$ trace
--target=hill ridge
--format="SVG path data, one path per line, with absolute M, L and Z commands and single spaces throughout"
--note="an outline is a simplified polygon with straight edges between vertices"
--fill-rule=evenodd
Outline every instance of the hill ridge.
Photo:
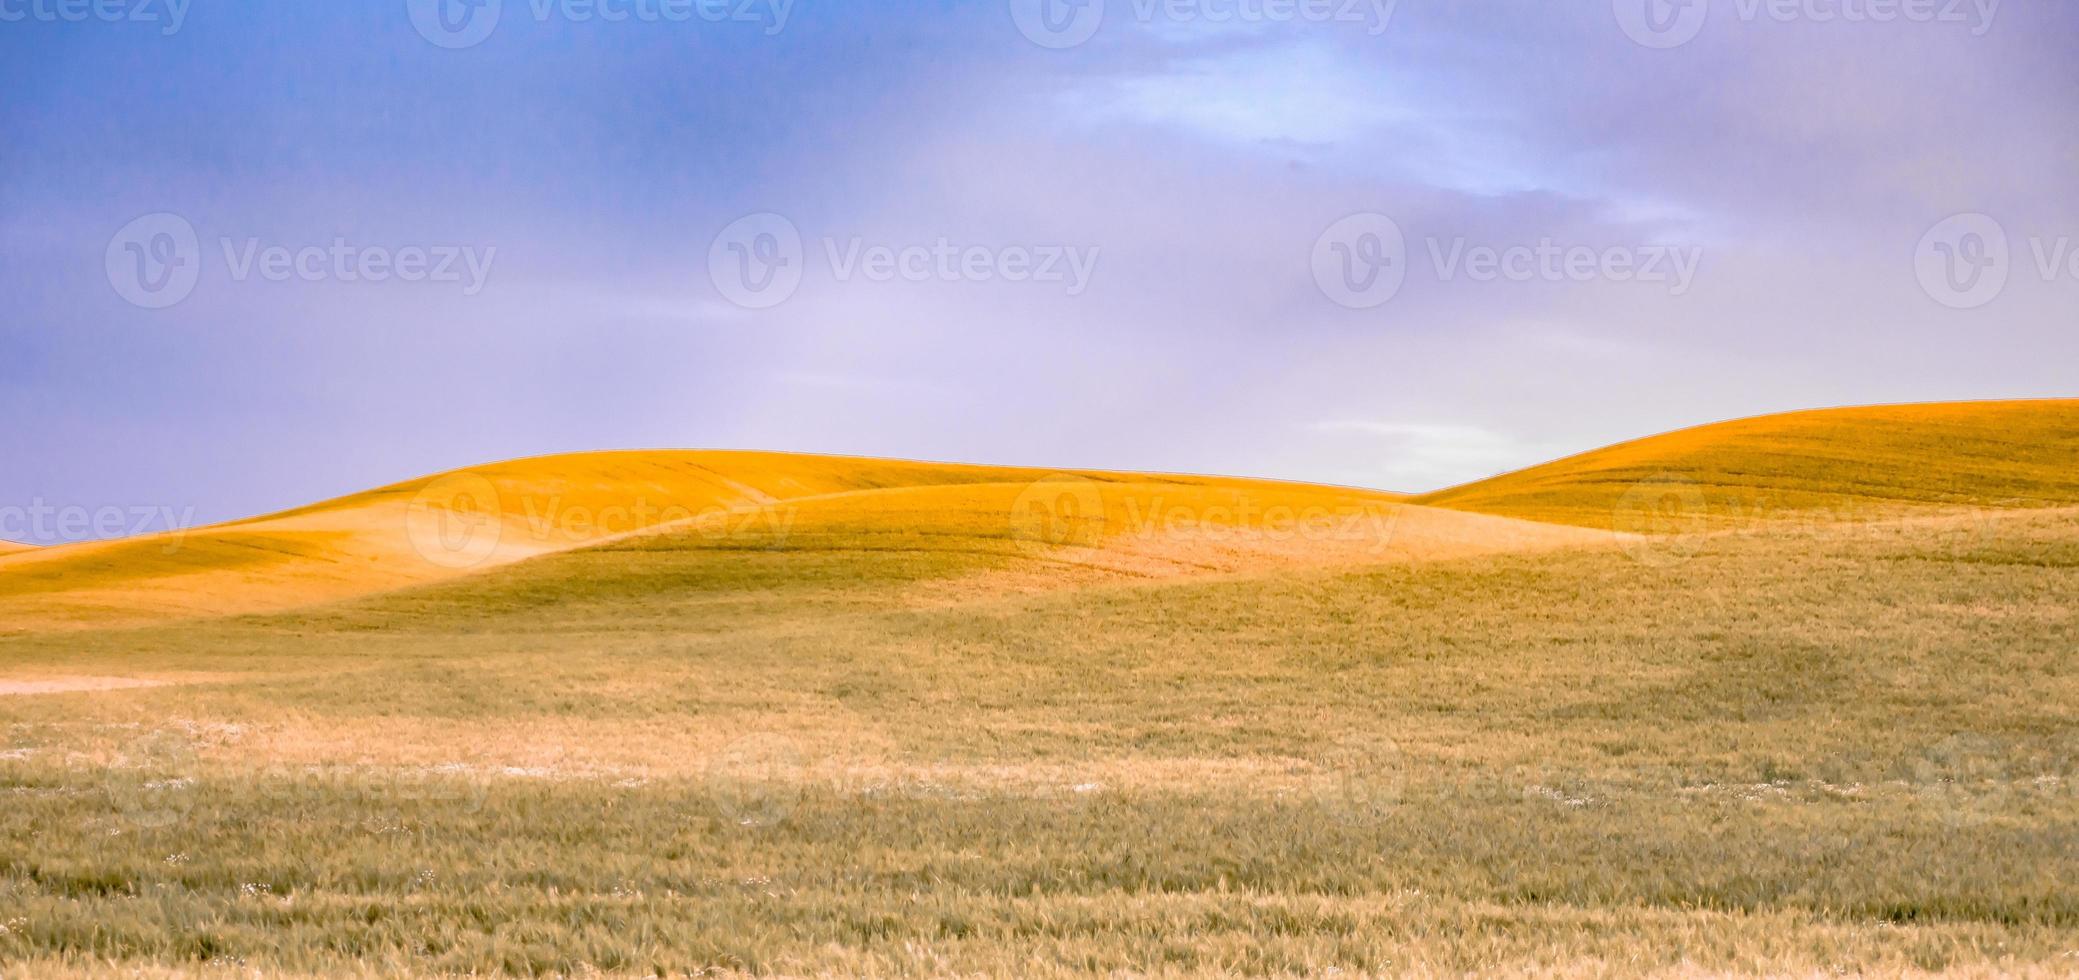
M 1363 534 L 1397 536 L 1395 559 L 1474 554 L 1588 543 L 1576 530 L 1637 531 L 1670 502 L 1704 522 L 1909 516 L 1960 507 L 2079 506 L 2079 398 L 1850 407 L 1759 415 L 1636 439 L 1430 494 L 1416 495 L 1273 480 L 1095 470 L 1064 470 L 745 450 L 612 450 L 532 456 L 421 476 L 279 512 L 179 532 L 38 548 L 0 548 L 0 630 L 137 623 L 308 606 L 454 579 L 552 554 L 679 547 L 719 526 L 750 539 L 777 530 L 733 521 L 807 519 L 788 534 L 824 533 L 831 547 L 896 551 L 936 535 L 972 541 L 974 553 L 1021 563 L 1163 575 L 1300 562 L 1384 561 L 1364 536 L 1346 542 L 1315 528 L 1311 536 L 1276 527 L 1304 509 L 1382 525 Z
M 0 555 L 0 628 L 100 625 L 187 616 L 291 608 L 456 578 L 529 558 L 785 503 L 878 489 L 1031 485 L 1062 473 L 1054 470 L 744 450 L 613 450 L 528 457 L 418 477 L 284 511 L 176 532 L 52 547 Z M 1303 492 L 1307 484 L 1085 470 L 1070 476 L 1097 484 L 1153 480 L 1167 486 L 1251 486 L 1270 492 Z M 1382 502 L 1398 495 L 1363 491 Z
M 1767 414 L 1679 429 L 1620 443 L 1412 498 L 1412 503 L 1597 528 L 1611 528 L 1622 521 L 1631 494 L 1641 487 L 1679 487 L 1707 521 L 1806 517 L 1841 511 L 1869 517 L 1941 507 L 2035 507 L 2079 503 L 2079 398 L 1861 406 Z

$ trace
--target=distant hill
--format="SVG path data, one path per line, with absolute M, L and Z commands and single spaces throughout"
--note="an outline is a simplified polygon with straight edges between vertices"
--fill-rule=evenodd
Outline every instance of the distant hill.
M 587 592 L 631 601 L 684 590 L 781 589 L 817 578 L 901 589 L 903 602 L 1053 588 L 1098 577 L 1163 578 L 1306 566 L 1348 567 L 1612 544 L 1611 530 L 1655 535 L 1659 507 L 1702 522 L 1892 518 L 1962 508 L 2079 505 L 2079 400 L 1901 406 L 1804 412 L 1711 425 L 1639 440 L 1422 497 L 1249 479 L 980 466 L 762 452 L 632 451 L 544 456 L 428 476 L 262 518 L 128 539 L 37 548 L 0 544 L 0 631 L 145 624 L 179 618 L 287 610 L 448 581 L 526 562 L 494 583 L 514 602 Z
M 797 513 L 828 534 L 835 520 L 872 524 L 876 548 L 903 539 L 946 541 L 950 526 L 972 519 L 990 528 L 1009 554 L 1030 559 L 1083 533 L 1075 509 L 1089 488 L 1138 485 L 1147 490 L 1146 508 L 1122 510 L 1117 527 L 1132 520 L 1200 520 L 1206 512 L 1168 505 L 1192 493 L 1215 493 L 1260 511 L 1285 500 L 1295 516 L 1319 500 L 1384 503 L 1397 496 L 1366 491 L 1327 491 L 1268 481 L 1104 473 L 1058 474 L 1045 470 L 774 453 L 718 451 L 642 451 L 571 454 L 506 462 L 425 477 L 278 514 L 180 532 L 38 549 L 0 557 L 0 629 L 144 623 L 169 618 L 286 609 L 456 578 L 543 555 L 683 525 L 692 541 L 752 534 L 759 528 L 790 529 Z M 1014 504 L 1030 514 L 1033 501 L 1018 498 L 1042 484 L 1046 506 L 1064 510 L 1031 527 L 1021 545 L 1012 524 Z M 1054 494 L 1050 478 L 1068 489 Z
M 1807 411 L 1707 425 L 1625 443 L 1412 499 L 1425 505 L 1608 530 L 1642 488 L 1677 488 L 1703 504 L 1701 517 L 1713 523 L 1833 515 L 1863 518 L 1962 507 L 2034 507 L 2079 504 L 2079 399 L 1908 405 Z

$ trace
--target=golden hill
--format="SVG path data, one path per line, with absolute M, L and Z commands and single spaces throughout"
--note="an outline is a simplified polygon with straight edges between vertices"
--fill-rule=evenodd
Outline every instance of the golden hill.
M 1426 505 L 1592 528 L 1633 530 L 1653 508 L 1673 508 L 1682 519 L 1713 525 L 1779 520 L 1867 520 L 1960 508 L 2040 507 L 2079 504 L 2079 399 L 1859 407 L 1773 415 L 1703 426 L 1629 442 L 1412 499 Z
M 576 454 L 520 460 L 417 479 L 275 515 L 185 531 L 40 549 L 0 557 L 0 629 L 117 625 L 191 616 L 280 610 L 445 580 L 538 556 L 681 525 L 699 542 L 764 532 L 783 537 L 802 513 L 809 523 L 843 519 L 870 529 L 870 548 L 902 540 L 956 541 L 969 521 L 986 527 L 1011 556 L 1044 562 L 1057 546 L 1074 550 L 1085 525 L 1074 509 L 1092 487 L 1118 511 L 1109 539 L 1144 540 L 1119 534 L 1128 523 L 1209 526 L 1262 518 L 1270 523 L 1329 520 L 1331 506 L 1348 511 L 1393 500 L 1395 495 L 1358 491 L 1329 491 L 1264 481 L 1110 474 L 1057 475 L 1045 470 L 750 452 L 659 451 Z M 1048 495 L 1043 505 L 1061 512 L 1034 524 L 1035 485 L 1053 489 L 1050 475 L 1070 492 Z M 1214 567 L 1235 562 L 1170 557 L 1173 568 Z M 1269 540 L 1299 541 L 1313 532 L 1270 527 Z M 1023 508 L 1027 530 L 1013 528 L 1013 506 Z
M 131 539 L 53 547 L 0 558 L 0 624 L 10 627 L 107 624 L 204 614 L 280 609 L 436 581 L 666 523 L 789 498 L 919 482 L 945 482 L 979 478 L 985 469 L 756 453 L 696 452 L 607 452 L 533 458 L 416 479 L 266 517 Z
M 1389 494 L 1319 486 L 1122 474 L 1053 474 L 1037 481 L 900 487 L 827 495 L 721 514 L 569 550 L 383 605 L 385 609 L 504 610 L 556 606 L 570 616 L 598 615 L 620 620 L 685 612 L 687 606 L 711 606 L 718 615 L 689 618 L 728 622 L 760 603 L 792 604 L 825 612 L 935 606 L 1111 582 L 1373 566 L 1609 544 L 1609 535 L 1589 530 L 1408 505 Z
M 1250 572 L 1302 566 L 1354 566 L 1610 544 L 1609 530 L 1655 533 L 1662 511 L 1715 525 L 1756 519 L 1872 520 L 1959 506 L 2031 507 L 2079 504 L 2079 400 L 1839 409 L 1741 420 L 1643 439 L 1423 497 L 1245 479 L 1046 470 L 733 451 L 602 452 L 524 459 L 420 478 L 270 516 L 132 539 L 16 550 L 0 544 L 0 631 L 142 624 L 168 619 L 291 609 L 461 578 L 540 557 L 499 582 L 539 594 L 567 587 L 572 576 L 618 585 L 631 598 L 741 572 L 767 584 L 793 577 L 880 581 L 922 601 L 1047 589 L 1089 580 Z

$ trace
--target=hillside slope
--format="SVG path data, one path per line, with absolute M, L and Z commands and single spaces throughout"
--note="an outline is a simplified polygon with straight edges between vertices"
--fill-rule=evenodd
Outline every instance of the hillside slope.
M 1056 475 L 1037 481 L 886 488 L 799 499 L 619 537 L 432 588 L 379 598 L 359 610 L 386 624 L 402 613 L 441 623 L 466 615 L 529 614 L 562 630 L 585 624 L 671 623 L 673 633 L 695 622 L 718 630 L 792 609 L 824 614 L 938 607 L 1096 585 L 1327 568 L 1349 569 L 1611 545 L 1611 536 L 1597 531 L 1403 504 L 1390 495 L 1337 488 L 1233 481 L 1171 482 L 1165 477 Z
M 1672 492 L 1683 517 L 1715 525 L 1784 519 L 1870 519 L 1957 508 L 2079 505 L 2079 399 L 1888 406 L 1807 411 L 1713 424 L 1629 442 L 1412 499 L 1419 504 L 1608 530 Z
M 541 556 L 589 550 L 501 580 L 530 595 L 603 589 L 630 601 L 719 575 L 750 574 L 778 590 L 791 578 L 915 586 L 910 599 L 1047 589 L 1100 577 L 1169 577 L 1301 566 L 1352 566 L 1610 544 L 1606 530 L 1650 534 L 1759 521 L 1879 520 L 1963 508 L 2079 505 L 2079 400 L 1841 409 L 1746 419 L 1643 439 L 1423 497 L 1242 479 L 1046 470 L 731 451 L 604 452 L 525 459 L 421 478 L 273 515 L 183 532 L 0 553 L 0 632 L 149 623 L 168 619 L 291 609 L 461 578 Z
M 913 487 L 999 486 L 1006 507 L 995 520 L 1008 534 L 1010 501 L 1051 474 L 1046 470 L 751 452 L 664 451 L 588 453 L 519 460 L 412 480 L 278 514 L 181 532 L 48 548 L 0 557 L 0 630 L 126 624 L 190 616 L 279 610 L 451 579 L 533 557 L 679 524 L 722 530 L 722 536 L 757 532 L 760 520 L 780 520 L 792 502 Z M 1129 479 L 1177 489 L 1219 487 L 1260 498 L 1266 507 L 1288 494 L 1312 491 L 1264 481 L 1088 473 L 1072 477 L 1078 488 Z M 934 535 L 933 523 L 892 513 L 891 535 Z M 1074 493 L 1058 503 L 1071 511 L 1030 533 L 1035 542 L 1067 534 L 1050 523 L 1071 520 Z M 1353 492 L 1369 501 L 1390 501 L 1394 495 Z

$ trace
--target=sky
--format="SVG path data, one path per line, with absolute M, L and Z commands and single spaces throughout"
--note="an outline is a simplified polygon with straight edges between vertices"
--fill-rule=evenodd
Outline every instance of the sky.
M 2079 4 L 2041 0 L 1003 0 L 897 3 L 832 0 L 0 0 L 0 442 L 0 537 L 41 543 L 251 516 L 416 476 L 510 457 L 608 448 L 752 448 L 1040 466 L 1222 473 L 1422 492 L 1671 428 L 1768 412 L 1848 404 L 2079 395 Z M 66 527 L 51 514 L 112 508 L 139 515 L 132 527 Z

